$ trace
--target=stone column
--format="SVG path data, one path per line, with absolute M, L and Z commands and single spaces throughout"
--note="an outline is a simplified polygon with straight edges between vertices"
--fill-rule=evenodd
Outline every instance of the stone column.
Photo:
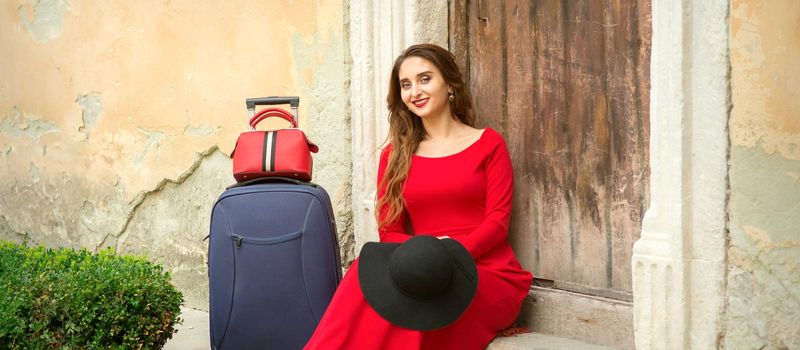
M 727 205 L 729 144 L 727 126 L 730 104 L 728 41 L 729 4 L 727 0 L 654 0 L 652 19 L 651 86 L 650 134 L 651 196 L 650 207 L 644 216 L 641 238 L 634 244 L 632 256 L 635 338 L 636 349 L 710 349 L 718 347 L 718 336 L 721 331 L 726 270 Z
M 376 174 L 381 147 L 386 140 L 388 129 L 386 98 L 390 71 L 394 60 L 404 48 L 415 43 L 432 42 L 447 48 L 448 28 L 448 12 L 447 1 L 417 0 L 351 0 L 349 4 L 349 26 L 351 69 L 350 98 L 352 121 L 353 190 L 352 194 L 354 217 L 355 253 L 357 257 L 362 245 L 368 241 L 377 241 L 377 227 L 374 217 Z

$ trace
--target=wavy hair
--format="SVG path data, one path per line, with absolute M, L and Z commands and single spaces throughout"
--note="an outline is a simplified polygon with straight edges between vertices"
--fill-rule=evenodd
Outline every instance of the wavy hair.
M 404 203 L 402 195 L 406 179 L 409 172 L 412 156 L 416 151 L 418 146 L 426 135 L 426 131 L 419 116 L 410 111 L 402 100 L 399 77 L 399 70 L 402 63 L 409 57 L 420 57 L 430 62 L 437 67 L 442 74 L 446 84 L 452 88 L 454 99 L 450 104 L 452 117 L 474 128 L 475 114 L 471 97 L 455 59 L 454 55 L 442 47 L 432 44 L 419 44 L 408 47 L 396 59 L 391 70 L 387 100 L 389 127 L 388 139 L 392 147 L 382 181 L 378 185 L 380 189 L 385 189 L 384 195 L 377 199 L 376 211 L 379 227 L 382 228 L 398 220 L 403 211 Z M 384 216 L 380 214 L 385 210 Z

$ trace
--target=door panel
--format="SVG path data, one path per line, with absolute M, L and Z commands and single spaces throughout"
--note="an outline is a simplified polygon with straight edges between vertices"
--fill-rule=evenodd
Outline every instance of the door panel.
M 515 196 L 510 239 L 521 262 L 542 281 L 553 281 L 556 287 L 630 301 L 631 279 L 631 249 L 641 230 L 641 219 L 648 202 L 648 184 L 650 0 L 627 1 L 555 0 L 531 1 L 479 1 L 453 0 L 451 4 L 450 47 L 464 70 L 475 101 L 479 127 L 491 126 L 506 136 L 515 171 Z

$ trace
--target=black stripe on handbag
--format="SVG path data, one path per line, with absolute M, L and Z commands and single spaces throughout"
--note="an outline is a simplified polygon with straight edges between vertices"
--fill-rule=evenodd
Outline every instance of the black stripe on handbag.
M 275 162 L 276 152 L 277 132 L 275 131 L 276 132 L 271 132 L 272 137 L 271 138 L 271 142 L 270 167 L 270 171 L 274 171 L 275 169 Z

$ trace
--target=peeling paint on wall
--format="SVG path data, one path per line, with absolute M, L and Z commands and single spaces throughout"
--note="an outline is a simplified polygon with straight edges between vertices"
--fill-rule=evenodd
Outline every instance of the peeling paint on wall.
M 733 0 L 731 15 L 731 54 L 732 108 L 730 122 L 730 199 L 729 203 L 730 235 L 728 262 L 726 325 L 723 347 L 729 349 L 800 349 L 800 229 L 800 114 L 800 67 L 796 64 L 800 59 L 800 2 L 768 2 L 745 0 Z
M 151 194 L 159 192 L 165 188 L 168 184 L 178 185 L 182 184 L 186 179 L 193 175 L 196 170 L 201 166 L 206 157 L 213 154 L 218 151 L 218 147 L 215 146 L 210 149 L 196 154 L 194 163 L 183 173 L 175 179 L 163 179 L 152 189 L 138 193 L 132 201 L 128 203 L 130 208 L 125 216 L 121 227 L 116 233 L 106 234 L 101 241 L 96 247 L 98 249 L 110 246 L 114 246 L 119 249 L 120 248 L 117 239 L 126 232 L 128 226 L 136 210 Z M 225 172 L 219 171 L 217 175 L 220 176 Z M 109 240 L 116 242 L 111 244 Z
M 788 160 L 777 154 L 768 154 L 759 148 L 751 148 L 734 145 L 731 151 L 730 247 L 729 252 L 727 347 L 734 349 L 800 347 L 800 310 L 800 214 L 800 184 L 790 174 L 800 171 L 800 161 Z
M 64 15 L 70 8 L 69 4 L 63 0 L 36 0 L 33 4 L 19 7 L 19 16 L 26 29 L 37 42 L 41 44 L 57 38 L 62 35 L 64 26 Z
M 23 116 L 19 109 L 15 107 L 12 111 L 10 116 L 6 114 L 0 123 L 0 133 L 6 134 L 16 138 L 21 137 L 28 137 L 38 141 L 41 136 L 59 131 L 59 127 L 54 123 L 40 119 L 36 116 Z
M 203 123 L 197 126 L 188 125 L 184 130 L 184 134 L 189 135 L 195 137 L 208 137 L 214 135 L 214 130 L 210 125 Z
M 8 222 L 7 218 L 3 215 L 0 215 L 0 240 L 3 240 L 20 244 L 29 241 L 27 233 L 17 231 L 12 228 Z
M 170 268 L 190 307 L 207 308 L 204 243 L 199 240 L 207 233 L 210 207 L 223 188 L 233 182 L 229 154 L 239 133 L 247 129 L 244 98 L 257 96 L 299 94 L 302 100 L 303 127 L 324 150 L 315 156 L 315 180 L 330 192 L 343 242 L 352 234 L 349 223 L 350 145 L 340 135 L 350 135 L 344 104 L 346 100 L 342 0 L 305 0 L 284 4 L 236 1 L 215 3 L 167 2 L 155 6 L 146 2 L 65 0 L 11 0 L 0 4 L 0 51 L 7 55 L 0 69 L 0 203 L 0 239 L 56 246 L 95 248 L 114 246 L 124 252 L 145 254 Z M 302 50 L 293 50 L 295 34 L 302 38 Z
M 732 1 L 731 36 L 731 61 L 736 64 L 735 71 L 732 75 L 732 91 L 737 116 L 731 119 L 730 135 L 733 143 L 750 147 L 759 147 L 769 154 L 778 153 L 789 159 L 800 160 L 800 78 L 800 34 L 800 2 L 795 1 L 783 2 L 764 2 L 745 0 Z
M 101 93 L 92 93 L 90 94 L 82 94 L 77 97 L 76 101 L 82 110 L 82 124 L 78 129 L 79 132 L 89 133 L 94 127 L 102 112 Z
M 184 292 L 188 307 L 206 309 L 208 304 L 207 268 L 206 263 L 207 242 L 203 239 L 208 233 L 211 210 L 216 199 L 230 183 L 228 172 L 232 164 L 228 156 L 215 148 L 198 155 L 197 161 L 178 179 L 165 181 L 156 188 L 141 195 L 130 211 L 123 230 L 105 242 L 103 246 L 115 245 L 118 250 L 138 254 L 143 254 L 170 267 L 175 283 Z
M 149 130 L 139 127 L 138 130 L 146 136 L 146 140 L 144 145 L 140 153 L 133 160 L 134 164 L 141 164 L 144 159 L 152 150 L 154 154 L 157 163 L 160 159 L 161 154 L 160 149 L 161 143 L 166 137 L 165 133 L 159 131 Z
M 344 65 L 345 57 L 344 39 L 340 35 L 344 23 L 342 8 L 321 9 L 315 23 L 316 28 L 305 28 L 292 36 L 292 54 L 297 58 L 293 63 L 293 71 L 296 75 L 295 79 L 301 82 L 298 86 L 301 98 L 301 111 L 302 126 L 308 133 L 310 138 L 320 146 L 320 152 L 315 155 L 313 181 L 323 186 L 329 193 L 334 206 L 340 249 L 343 265 L 348 266 L 355 258 L 354 254 L 353 217 L 351 199 L 352 195 L 351 128 L 349 115 L 345 113 L 349 80 Z M 325 6 L 336 6 L 336 3 L 329 3 Z M 329 15 L 338 12 L 336 16 Z
M 31 181 L 34 184 L 40 181 L 39 169 L 35 164 L 31 162 L 29 170 Z

